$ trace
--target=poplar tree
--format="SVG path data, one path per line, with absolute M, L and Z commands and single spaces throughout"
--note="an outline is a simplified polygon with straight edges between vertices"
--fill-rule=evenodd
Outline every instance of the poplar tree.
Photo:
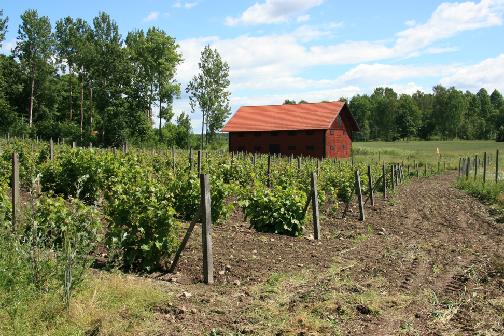
M 51 31 L 51 26 L 48 16 L 39 17 L 37 10 L 30 9 L 24 12 L 21 16 L 22 21 L 18 30 L 18 43 L 15 49 L 14 53 L 21 63 L 24 71 L 28 74 L 30 81 L 29 116 L 29 126 L 32 127 L 33 121 L 33 111 L 35 87 L 35 83 L 37 75 L 43 72 L 53 53 L 53 35 Z
M 224 122 L 230 114 L 229 98 L 230 94 L 228 88 L 230 84 L 229 77 L 229 66 L 221 57 L 217 50 L 211 48 L 207 45 L 202 52 L 199 64 L 200 72 L 194 76 L 188 85 L 186 91 L 189 95 L 191 108 L 193 113 L 198 106 L 202 113 L 201 148 L 204 147 L 205 140 L 204 133 L 207 135 L 206 140 L 213 138 L 218 130 L 222 128 Z

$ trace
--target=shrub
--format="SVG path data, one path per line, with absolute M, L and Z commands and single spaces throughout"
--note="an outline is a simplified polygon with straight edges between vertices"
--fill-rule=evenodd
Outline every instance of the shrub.
M 195 214 L 199 212 L 200 206 L 200 182 L 199 177 L 195 174 L 180 176 L 173 180 L 171 188 L 175 196 L 174 206 L 177 214 L 181 219 L 188 220 L 192 220 Z M 226 184 L 221 178 L 210 176 L 211 205 L 212 221 L 216 223 L 226 218 L 235 206 L 231 203 L 227 203 L 228 198 L 236 188 L 234 184 Z
M 304 230 L 304 225 L 305 213 L 303 212 L 307 197 L 306 193 L 293 187 L 285 188 L 277 187 L 270 189 L 260 184 L 256 184 L 252 191 L 245 195 L 241 203 L 244 209 L 246 218 L 249 219 L 250 223 L 257 231 L 264 232 L 269 232 L 294 236 L 298 236 L 302 234 Z
M 109 258 L 124 270 L 137 270 L 152 271 L 160 268 L 163 258 L 169 257 L 177 245 L 178 224 L 174 218 L 175 212 L 173 208 L 173 196 L 168 189 L 149 177 L 132 176 L 128 179 L 124 179 L 113 186 L 107 196 L 105 211 L 110 219 L 106 242 L 109 249 Z

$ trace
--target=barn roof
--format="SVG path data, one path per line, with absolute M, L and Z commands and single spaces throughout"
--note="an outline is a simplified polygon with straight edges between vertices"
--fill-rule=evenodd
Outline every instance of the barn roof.
M 346 110 L 348 113 L 349 128 L 353 131 L 358 131 L 359 129 L 355 120 L 349 111 L 346 103 L 339 101 L 335 102 L 311 103 L 259 106 L 244 106 L 239 109 L 226 124 L 221 132 L 266 131 L 285 130 L 324 129 L 329 129 L 332 123 L 342 111 Z

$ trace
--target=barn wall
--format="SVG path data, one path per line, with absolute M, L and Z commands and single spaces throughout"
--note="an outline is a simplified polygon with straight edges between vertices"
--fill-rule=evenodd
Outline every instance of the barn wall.
M 229 135 L 229 151 L 235 151 L 254 152 L 266 154 L 270 152 L 270 144 L 279 145 L 279 151 L 282 155 L 307 156 L 323 158 L 325 153 L 325 145 L 324 141 L 326 136 L 326 130 L 303 130 L 299 131 L 286 131 L 264 132 L 231 132 Z
M 326 143 L 326 157 L 333 158 L 335 157 L 340 158 L 346 158 L 350 157 L 352 144 L 351 134 L 348 130 L 348 121 L 343 114 L 342 118 L 338 118 L 334 121 L 329 130 L 325 131 Z

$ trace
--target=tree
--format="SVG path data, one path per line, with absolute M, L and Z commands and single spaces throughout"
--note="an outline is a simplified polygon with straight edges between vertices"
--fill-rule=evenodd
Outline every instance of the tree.
M 396 122 L 399 135 L 402 138 L 410 138 L 416 136 L 421 123 L 421 112 L 410 95 L 404 94 L 399 96 L 398 107 L 398 111 L 396 119 Z
M 283 104 L 285 105 L 288 104 L 297 104 L 295 100 L 292 100 L 286 99 Z
M 4 41 L 8 26 L 8 17 L 3 18 L 3 10 L 0 10 L 0 49 L 2 46 L 3 41 Z
M 177 118 L 177 126 L 176 130 L 175 141 L 176 145 L 180 148 L 187 148 L 189 147 L 192 130 L 189 115 L 184 113 L 180 113 Z
M 207 138 L 212 139 L 216 132 L 222 127 L 224 122 L 230 113 L 229 97 L 230 95 L 228 88 L 230 84 L 229 77 L 229 67 L 227 63 L 222 60 L 220 55 L 216 50 L 212 49 L 207 45 L 202 52 L 199 64 L 200 73 L 194 76 L 188 85 L 186 91 L 189 95 L 192 112 L 198 106 L 202 113 L 201 148 L 203 148 L 205 140 L 204 135 L 205 125 Z
M 372 107 L 371 101 L 368 95 L 356 95 L 352 97 L 349 103 L 349 107 L 359 126 L 360 132 L 356 134 L 356 139 L 367 141 L 370 139 L 370 126 Z
M 148 30 L 146 37 L 146 55 L 150 62 L 152 69 L 154 87 L 157 87 L 159 105 L 159 134 L 160 140 L 162 140 L 161 123 L 163 118 L 167 122 L 173 117 L 172 106 L 174 98 L 180 95 L 180 84 L 175 81 L 174 78 L 176 72 L 176 68 L 182 61 L 181 54 L 177 52 L 178 47 L 173 37 L 169 36 L 163 31 L 153 27 Z
M 484 127 L 482 135 L 484 139 L 489 139 L 494 137 L 495 131 L 495 124 L 496 114 L 487 91 L 483 88 L 481 88 L 476 95 L 478 99 L 480 107 L 480 116 L 484 121 Z
M 21 16 L 22 23 L 20 25 L 18 31 L 18 43 L 15 50 L 15 55 L 23 65 L 23 69 L 29 74 L 31 89 L 30 88 L 29 119 L 29 126 L 32 127 L 33 119 L 33 106 L 34 100 L 35 82 L 37 74 L 43 72 L 45 67 L 50 60 L 53 50 L 53 36 L 51 32 L 51 26 L 48 16 L 39 17 L 36 10 L 27 10 Z

